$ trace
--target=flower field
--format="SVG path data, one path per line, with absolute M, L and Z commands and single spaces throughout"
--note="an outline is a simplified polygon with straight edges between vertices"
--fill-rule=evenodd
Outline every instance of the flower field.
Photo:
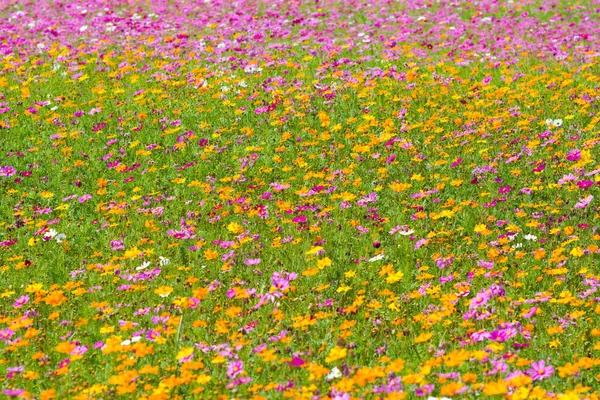
M 0 1 L 0 385 L 3 398 L 44 399 L 409 399 L 418 398 L 599 399 L 600 387 L 600 1 L 330 0 Z

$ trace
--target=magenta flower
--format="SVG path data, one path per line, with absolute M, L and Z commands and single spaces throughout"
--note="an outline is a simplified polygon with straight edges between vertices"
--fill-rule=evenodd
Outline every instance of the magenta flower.
M 527 370 L 527 374 L 535 381 L 538 380 L 542 380 L 551 377 L 554 372 L 554 368 L 550 365 L 546 366 L 545 360 L 541 360 L 531 364 L 531 369 Z
M 227 376 L 231 379 L 232 379 L 239 375 L 243 372 L 243 362 L 238 360 L 232 362 L 228 365 L 227 372 Z
M 292 358 L 291 365 L 291 366 L 295 367 L 299 367 L 305 364 L 306 363 L 304 359 L 303 359 L 299 357 L 295 356 Z
M 581 157 L 581 151 L 577 149 L 574 149 L 570 151 L 566 157 L 568 161 L 578 161 Z
M 586 189 L 594 185 L 594 182 L 590 180 L 581 180 L 577 182 L 577 186 L 582 189 Z
M 499 189 L 499 194 L 503 194 L 510 193 L 511 191 L 511 187 L 508 185 L 504 185 L 506 186 L 501 186 Z
M 261 259 L 259 258 L 251 259 L 253 258 L 249 258 L 244 260 L 244 263 L 249 266 L 258 265 L 261 261 Z
M 9 177 L 15 174 L 16 174 L 16 169 L 12 166 L 2 166 L 4 167 L 0 167 L 0 177 Z
M 5 389 L 1 392 L 8 397 L 17 397 L 24 393 L 26 391 L 22 389 Z
M 292 222 L 297 223 L 303 223 L 307 221 L 306 215 L 305 217 L 303 214 L 292 219 Z
M 490 291 L 486 290 L 477 294 L 471 301 L 469 308 L 471 309 L 475 309 L 484 305 L 489 301 L 491 297 L 489 292 Z
M 12 307 L 19 308 L 28 303 L 30 299 L 30 297 L 26 295 L 24 296 L 22 296 L 16 299 Z
M 125 250 L 125 246 L 123 241 L 119 240 L 114 240 L 110 242 L 111 250 L 115 251 L 120 250 Z

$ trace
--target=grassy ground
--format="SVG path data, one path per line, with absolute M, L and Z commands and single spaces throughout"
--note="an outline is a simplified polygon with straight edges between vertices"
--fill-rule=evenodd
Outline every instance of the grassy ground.
M 597 398 L 600 341 L 598 279 L 599 89 L 597 3 L 481 3 L 243 2 L 78 2 L 63 5 L 44 2 L 0 3 L 0 152 L 0 381 L 5 396 L 32 398 L 412 398 L 416 397 Z

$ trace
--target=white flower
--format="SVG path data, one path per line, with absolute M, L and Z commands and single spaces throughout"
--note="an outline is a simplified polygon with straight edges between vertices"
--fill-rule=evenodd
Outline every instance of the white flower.
M 66 235 L 63 233 L 61 233 L 57 235 L 53 238 L 55 239 L 57 243 L 62 243 L 65 238 L 66 240 Z
M 80 27 L 79 30 L 81 32 L 83 32 L 87 30 L 88 28 L 88 26 L 86 25 L 84 25 Z
M 53 238 L 59 233 L 56 230 L 52 229 L 49 230 L 49 231 L 44 234 L 44 237 L 48 239 L 48 240 Z
M 380 254 L 368 260 L 370 262 L 375 262 L 381 260 L 385 257 L 383 254 Z
M 144 261 L 140 266 L 136 267 L 137 272 L 138 271 L 148 268 L 151 264 L 152 263 L 148 261 Z
M 169 259 L 162 256 L 159 256 L 159 262 L 160 266 L 165 266 L 170 264 L 170 260 Z
M 335 366 L 327 376 L 326 374 L 326 379 L 328 380 L 332 380 L 336 378 L 338 378 L 342 376 L 341 371 L 336 367 Z
M 552 127 L 558 127 L 562 126 L 563 122 L 563 120 L 561 119 L 547 119 L 545 122 L 547 126 Z
M 141 336 L 134 336 L 131 338 L 131 342 L 134 343 L 135 343 L 141 340 Z
M 414 232 L 414 230 L 410 229 L 412 230 L 402 231 L 402 230 L 398 232 L 400 235 L 407 236 L 412 235 Z
M 528 234 L 524 236 L 524 239 L 530 241 L 535 241 L 537 240 L 537 236 L 530 234 Z
M 514 245 L 513 244 L 512 248 L 515 249 L 521 248 L 523 245 L 522 243 L 518 243 Z
M 441 397 L 439 398 L 430 396 L 426 399 L 429 400 L 452 400 L 451 398 L 443 397 Z
M 125 340 L 121 342 L 121 345 L 124 346 L 129 346 L 131 344 L 131 340 Z

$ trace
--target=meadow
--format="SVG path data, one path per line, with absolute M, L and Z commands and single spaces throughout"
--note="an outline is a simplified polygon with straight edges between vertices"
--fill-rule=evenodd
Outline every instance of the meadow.
M 0 388 L 4 398 L 48 399 L 411 399 L 415 398 L 600 399 L 600 211 L 600 1 L 530 1 L 154 0 L 0 1 Z

